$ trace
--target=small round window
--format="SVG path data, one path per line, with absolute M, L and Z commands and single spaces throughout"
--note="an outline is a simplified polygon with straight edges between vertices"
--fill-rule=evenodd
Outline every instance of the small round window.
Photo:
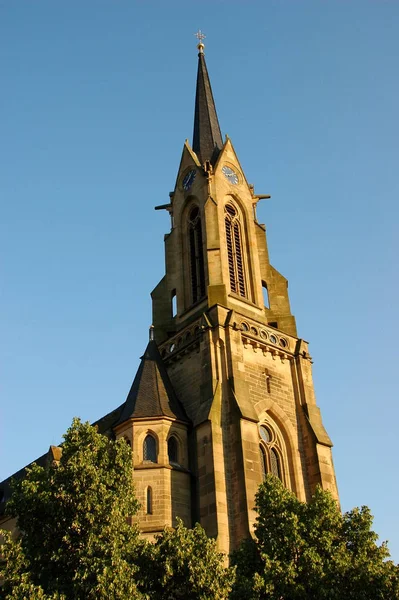
M 270 431 L 266 426 L 262 425 L 260 428 L 260 435 L 263 440 L 268 443 L 271 442 L 272 438 L 271 432 Z
M 277 344 L 277 340 L 276 336 L 272 334 L 271 336 L 270 334 L 270 340 L 273 344 Z
M 243 322 L 242 322 L 241 326 L 243 331 L 249 331 L 249 327 L 247 323 Z

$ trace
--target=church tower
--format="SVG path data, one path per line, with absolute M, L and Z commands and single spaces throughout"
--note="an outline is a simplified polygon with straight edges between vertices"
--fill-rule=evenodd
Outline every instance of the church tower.
M 309 500 L 317 484 L 337 495 L 330 439 L 323 425 L 315 397 L 312 376 L 312 364 L 307 342 L 297 336 L 296 324 L 290 308 L 287 280 L 270 264 L 264 226 L 257 221 L 256 206 L 261 198 L 247 181 L 229 137 L 223 142 L 204 56 L 204 46 L 200 35 L 193 144 L 185 143 L 175 185 L 168 204 L 158 207 L 170 212 L 172 228 L 165 238 L 166 274 L 152 292 L 153 320 L 149 341 L 126 401 L 95 424 L 100 433 L 125 440 L 132 448 L 133 478 L 141 507 L 136 518 L 143 536 L 151 538 L 166 526 L 174 526 L 179 516 L 189 528 L 199 521 L 209 535 L 217 539 L 219 549 L 229 555 L 250 533 L 255 520 L 254 496 L 266 473 L 273 473 L 303 501 Z M 10 494 L 10 478 L 0 483 L 0 521 L 3 527 L 13 530 L 16 523 L 3 513 Z M 35 462 L 43 466 L 60 458 L 60 448 L 52 448 Z M 14 477 L 25 477 L 23 468 Z
M 303 501 L 308 500 L 317 484 L 337 495 L 330 439 L 324 427 L 316 401 L 312 378 L 312 362 L 306 341 L 297 337 L 296 321 L 290 310 L 287 280 L 270 264 L 264 225 L 257 222 L 256 207 L 260 199 L 270 197 L 257 195 L 246 179 L 231 141 L 228 137 L 223 141 L 205 60 L 203 42 L 199 42 L 193 144 L 185 143 L 174 190 L 170 195 L 170 204 L 159 206 L 171 214 L 172 228 L 165 238 L 166 274 L 152 292 L 154 335 L 168 376 L 189 420 L 188 447 L 191 478 L 191 520 L 200 522 L 210 536 L 216 536 L 220 550 L 230 553 L 243 538 L 248 536 L 255 519 L 254 496 L 265 474 L 274 473 Z

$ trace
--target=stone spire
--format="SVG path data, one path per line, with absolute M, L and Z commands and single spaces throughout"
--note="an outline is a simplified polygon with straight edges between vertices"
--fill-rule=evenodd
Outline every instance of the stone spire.
M 205 36 L 200 31 L 195 35 L 199 38 L 198 51 L 198 66 L 196 92 L 194 124 L 193 143 L 192 147 L 202 164 L 207 160 L 214 163 L 223 145 L 222 137 L 208 73 L 204 55 L 204 47 L 203 40 Z

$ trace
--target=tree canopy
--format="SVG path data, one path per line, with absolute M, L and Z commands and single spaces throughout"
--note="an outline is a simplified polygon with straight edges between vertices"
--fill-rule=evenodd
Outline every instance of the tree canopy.
M 232 559 L 237 568 L 237 580 L 232 595 L 232 599 L 262 600 L 370 600 L 397 600 L 399 596 L 399 567 L 387 560 L 389 553 L 386 544 L 377 545 L 377 536 L 371 529 L 372 517 L 368 508 L 364 507 L 342 514 L 337 503 L 328 492 L 317 488 L 312 499 L 308 504 L 299 501 L 294 494 L 286 489 L 278 478 L 269 475 L 256 494 L 256 507 L 258 515 L 255 527 L 255 539 L 244 542 Z
M 192 529 L 186 529 L 179 519 L 175 529 L 165 529 L 163 533 L 157 537 L 152 553 L 151 560 L 147 563 L 153 571 L 157 573 L 157 578 L 147 578 L 151 583 L 151 589 L 154 599 L 161 600 L 176 600 L 188 598 L 195 600 L 223 600 L 228 597 L 234 578 L 234 569 L 224 568 L 225 557 L 216 550 L 216 540 L 207 537 L 203 528 L 198 524 Z
M 5 592 L 12 593 L 11 598 L 24 598 L 23 590 L 29 586 L 36 590 L 37 598 L 43 596 L 81 599 L 102 598 L 141 598 L 135 574 L 135 558 L 140 552 L 142 544 L 136 528 L 128 524 L 128 518 L 136 513 L 138 506 L 132 485 L 131 451 L 124 441 L 115 442 L 100 434 L 89 424 L 75 419 L 65 435 L 60 461 L 44 468 L 35 464 L 28 469 L 25 477 L 14 482 L 12 497 L 7 507 L 8 513 L 16 518 L 20 537 L 14 545 L 9 539 L 5 547 Z
M 24 477 L 14 482 L 12 498 L 6 507 L 10 515 L 16 517 L 19 535 L 15 541 L 5 531 L 3 537 L 0 597 L 12 600 L 106 600 L 178 600 L 186 597 L 192 600 L 348 600 L 399 600 L 399 568 L 388 560 L 389 553 L 385 543 L 378 545 L 376 534 L 371 530 L 372 517 L 368 508 L 364 507 L 343 514 L 329 493 L 318 488 L 308 504 L 299 501 L 294 494 L 286 489 L 278 478 L 268 476 L 256 495 L 257 518 L 254 539 L 246 540 L 232 557 L 233 567 L 225 567 L 226 557 L 218 553 L 215 540 L 209 539 L 199 524 L 188 530 L 180 520 L 174 529 L 166 529 L 151 544 L 142 538 L 132 520 L 138 509 L 133 486 L 131 450 L 124 440 L 114 441 L 98 433 L 94 427 L 75 419 L 64 437 L 60 459 L 44 466 L 32 465 Z
M 34 465 L 27 469 L 25 477 L 14 482 L 12 497 L 7 506 L 8 513 L 17 519 L 17 525 L 20 535 L 15 541 L 4 531 L 3 562 L 0 575 L 5 584 L 0 589 L 0 597 L 16 600 L 73 600 L 110 599 L 114 600 L 171 599 L 186 596 L 194 600 L 221 600 L 227 596 L 231 586 L 231 571 L 224 568 L 224 557 L 217 552 L 215 541 L 208 539 L 200 525 L 189 531 L 180 521 L 175 529 L 166 529 L 153 545 L 140 537 L 137 527 L 130 523 L 138 508 L 133 486 L 131 450 L 124 440 L 114 441 L 98 433 L 93 426 L 75 419 L 64 437 L 60 460 L 43 467 Z

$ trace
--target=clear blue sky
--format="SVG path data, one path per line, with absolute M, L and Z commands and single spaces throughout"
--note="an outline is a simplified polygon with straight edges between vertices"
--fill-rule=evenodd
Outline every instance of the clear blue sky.
M 272 264 L 289 279 L 291 303 L 301 337 L 310 341 L 317 397 L 327 429 L 335 444 L 334 457 L 343 510 L 367 503 L 375 516 L 375 530 L 389 543 L 394 559 L 399 562 L 398 469 L 398 257 L 399 141 L 398 109 L 399 7 L 398 1 L 331 1 L 161 2 L 125 0 L 0 0 L 1 107 L 0 178 L 1 209 L 0 239 L 1 267 L 1 480 L 57 444 L 75 414 L 92 422 L 124 401 L 146 344 L 151 317 L 150 292 L 164 273 L 163 235 L 169 228 L 168 216 L 152 208 L 167 201 L 174 184 L 184 140 L 192 135 L 197 56 L 194 33 L 200 27 L 206 34 L 206 56 L 223 133 L 230 135 L 248 179 L 259 193 L 273 195 L 259 207 L 258 218 L 266 224 Z

